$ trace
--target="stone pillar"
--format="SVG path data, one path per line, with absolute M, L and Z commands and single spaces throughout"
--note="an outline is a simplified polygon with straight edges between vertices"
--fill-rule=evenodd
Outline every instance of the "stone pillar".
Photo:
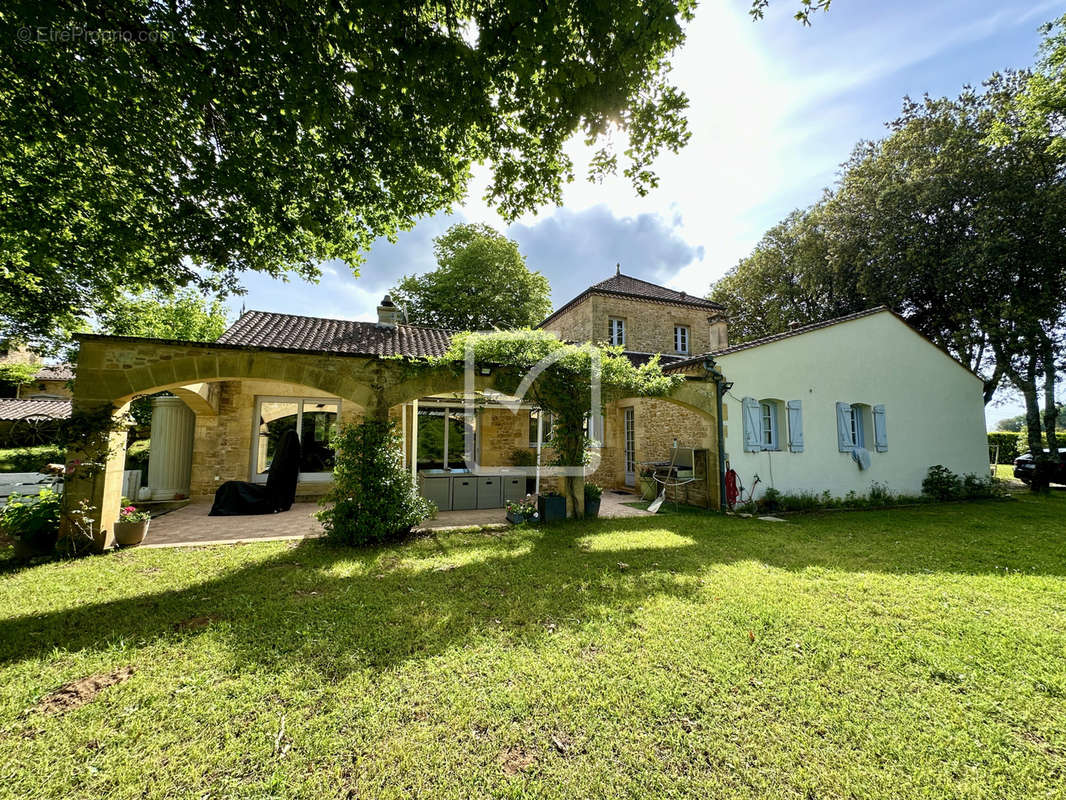
M 101 552 L 113 543 L 113 527 L 119 512 L 127 434 L 125 427 L 119 424 L 128 410 L 128 403 L 115 408 L 109 403 L 103 406 L 75 400 L 71 419 L 94 417 L 105 427 L 110 421 L 111 429 L 87 429 L 81 447 L 72 447 L 67 454 L 67 478 L 64 485 L 63 512 L 60 525 L 60 536 L 79 538 L 87 533 L 92 536 L 94 549 Z
M 161 396 L 152 398 L 151 440 L 148 473 L 148 486 L 152 489 L 152 500 L 169 500 L 178 495 L 188 496 L 190 485 L 191 466 L 195 425 L 195 415 L 179 397 Z

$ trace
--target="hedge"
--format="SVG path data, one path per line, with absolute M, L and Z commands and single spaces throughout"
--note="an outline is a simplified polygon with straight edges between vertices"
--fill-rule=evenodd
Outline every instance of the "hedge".
M 994 456 L 994 448 L 999 445 L 999 456 L 997 464 L 1012 464 L 1015 459 L 1024 452 L 1028 451 L 1024 433 L 1006 432 L 999 431 L 987 433 L 990 450 L 990 457 Z

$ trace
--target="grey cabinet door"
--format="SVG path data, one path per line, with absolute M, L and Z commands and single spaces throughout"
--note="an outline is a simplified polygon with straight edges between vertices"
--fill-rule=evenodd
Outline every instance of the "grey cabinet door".
M 478 508 L 477 499 L 477 479 L 473 477 L 455 477 L 451 478 L 452 484 L 452 510 L 463 510 Z
M 451 510 L 452 506 L 451 499 L 451 485 L 452 479 L 448 477 L 423 477 L 422 480 L 421 492 L 422 496 L 436 504 L 438 510 L 444 511 Z
M 503 507 L 501 485 L 502 480 L 500 476 L 494 476 L 492 477 L 482 477 L 478 478 L 477 502 L 477 508 L 482 509 Z
M 502 478 L 503 486 L 503 499 L 504 503 L 522 500 L 526 494 L 526 476 L 505 476 Z

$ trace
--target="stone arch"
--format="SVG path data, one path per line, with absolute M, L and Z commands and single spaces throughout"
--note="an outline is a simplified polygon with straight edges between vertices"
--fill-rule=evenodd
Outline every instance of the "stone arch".
M 702 471 L 706 482 L 706 503 L 708 507 L 716 509 L 720 507 L 721 495 L 720 456 L 720 443 L 718 433 L 718 418 L 717 385 L 711 380 L 687 380 L 668 395 L 655 398 L 628 397 L 619 401 L 619 405 L 634 405 L 638 408 L 637 416 L 638 434 L 637 438 L 638 460 L 640 460 L 642 441 L 646 443 L 646 429 L 642 428 L 640 406 L 649 401 L 656 403 L 665 403 L 696 415 L 701 423 L 698 437 L 686 436 L 684 430 L 677 430 L 678 436 L 659 437 L 653 436 L 653 440 L 657 439 L 658 449 L 669 447 L 667 439 L 676 438 L 681 446 L 706 450 L 706 462 L 696 471 Z M 623 462 L 622 445 L 619 445 L 615 457 Z M 700 505 L 705 501 L 698 499 Z
M 389 414 L 388 388 L 402 381 L 406 371 L 402 362 L 373 358 L 320 353 L 265 350 L 212 344 L 167 341 L 121 337 L 82 336 L 73 401 L 76 412 L 108 408 L 115 418 L 123 414 L 134 397 L 166 390 L 177 394 L 199 413 L 217 414 L 217 397 L 212 404 L 211 386 L 224 381 L 261 380 L 301 386 L 351 403 L 368 416 Z M 82 477 L 76 472 L 66 486 L 66 506 L 72 508 L 83 499 L 92 509 L 93 535 L 98 549 L 107 546 L 120 504 L 125 432 L 116 429 L 110 436 L 106 451 L 67 454 L 72 463 L 89 464 L 100 462 L 103 466 Z

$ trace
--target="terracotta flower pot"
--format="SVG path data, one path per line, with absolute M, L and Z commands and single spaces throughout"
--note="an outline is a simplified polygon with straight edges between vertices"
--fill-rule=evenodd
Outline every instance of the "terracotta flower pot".
M 114 535 L 117 544 L 121 546 L 134 546 L 141 543 L 145 537 L 150 522 L 150 518 L 137 522 L 116 522 L 114 526 Z

